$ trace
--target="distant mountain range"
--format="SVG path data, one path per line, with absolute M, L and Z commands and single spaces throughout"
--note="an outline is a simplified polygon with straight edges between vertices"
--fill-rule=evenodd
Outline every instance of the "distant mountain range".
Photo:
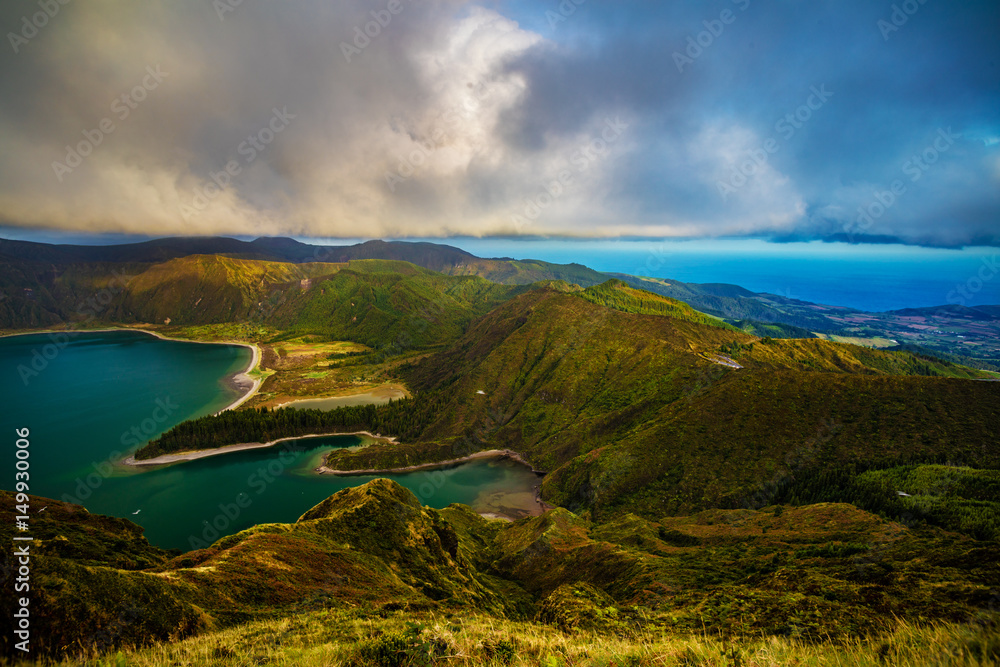
M 536 260 L 486 259 L 444 244 L 374 241 L 347 246 L 316 246 L 285 238 L 260 238 L 250 242 L 222 237 L 187 237 L 108 246 L 58 245 L 0 239 L 0 329 L 18 329 L 54 325 L 80 318 L 80 311 L 94 311 L 86 302 L 103 289 L 115 294 L 98 315 L 134 321 L 221 321 L 259 316 L 250 303 L 264 304 L 282 286 L 337 271 L 333 266 L 368 260 L 402 261 L 448 276 L 478 277 L 502 285 L 524 285 L 558 280 L 585 288 L 616 278 L 638 288 L 678 300 L 755 335 L 782 338 L 824 337 L 883 348 L 903 346 L 987 369 L 1000 369 L 1000 306 L 914 308 L 875 314 L 842 307 L 825 306 L 771 294 L 758 293 L 730 284 L 697 284 L 619 274 L 603 274 L 579 264 L 562 265 Z M 211 292 L 215 297 L 180 317 L 164 313 L 177 309 L 166 302 L 177 299 L 180 284 L 186 294 Z M 138 293 L 146 307 L 135 307 Z M 217 258 L 194 261 L 193 256 Z M 248 287 L 255 280 L 258 288 Z

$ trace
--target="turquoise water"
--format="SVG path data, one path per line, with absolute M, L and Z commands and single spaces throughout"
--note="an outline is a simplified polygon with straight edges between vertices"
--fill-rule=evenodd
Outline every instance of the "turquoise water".
M 249 450 L 155 469 L 137 470 L 114 465 L 125 453 L 184 420 L 209 414 L 228 406 L 237 396 L 223 380 L 247 367 L 252 353 L 243 347 L 166 341 L 138 332 L 71 333 L 55 340 L 46 334 L 0 338 L 0 389 L 10 474 L 3 475 L 0 488 L 13 489 L 14 429 L 30 428 L 31 494 L 81 503 L 92 512 L 128 518 L 145 528 L 146 537 L 156 545 L 189 550 L 262 522 L 290 522 L 335 491 L 369 481 L 372 477 L 319 476 L 312 472 L 324 450 L 361 444 L 357 436 L 299 439 L 268 449 Z M 525 467 L 507 462 L 477 461 L 441 471 L 392 476 L 432 507 L 444 507 L 454 502 L 481 505 L 498 492 L 528 495 L 536 478 Z
M 906 308 L 958 304 L 972 307 L 1000 303 L 999 249 L 995 247 L 973 247 L 961 249 L 926 248 L 895 245 L 851 245 L 840 243 L 768 243 L 762 240 L 681 241 L 677 240 L 517 240 L 460 238 L 443 241 L 483 257 L 507 256 L 519 259 L 532 258 L 558 263 L 576 262 L 602 272 L 616 272 L 698 283 L 732 283 L 757 292 L 766 292 L 822 304 L 845 306 L 874 312 Z

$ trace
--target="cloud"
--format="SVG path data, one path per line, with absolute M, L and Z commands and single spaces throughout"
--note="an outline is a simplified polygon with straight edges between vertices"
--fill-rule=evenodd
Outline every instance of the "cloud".
M 866 232 L 915 243 L 956 244 L 999 237 L 997 45 L 991 30 L 1000 12 L 994 3 L 928 3 L 887 41 L 876 25 L 892 8 L 858 2 L 700 3 L 586 3 L 561 22 L 546 17 L 557 5 L 498 1 L 475 4 L 454 0 L 271 3 L 246 0 L 220 15 L 211 2 L 90 0 L 65 4 L 33 37 L 0 55 L 0 221 L 12 226 L 139 234 L 291 234 L 322 237 L 487 235 L 827 237 L 844 232 L 877 194 L 905 176 L 903 164 L 931 144 L 939 129 L 951 127 L 960 138 Z M 813 88 L 825 84 L 834 94 L 789 136 L 778 124 L 807 105 Z M 0 7 L 0 27 L 17 35 L 37 3 L 17 0 Z M 681 73 L 673 55 L 706 30 L 718 32 Z M 746 166 L 771 138 L 779 143 L 762 164 Z M 719 192 L 742 171 L 753 171 L 734 192 Z M 724 8 L 734 20 L 716 24 Z

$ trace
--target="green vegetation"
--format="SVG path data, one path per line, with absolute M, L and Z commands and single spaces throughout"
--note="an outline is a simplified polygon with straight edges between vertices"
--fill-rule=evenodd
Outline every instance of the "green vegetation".
M 993 360 L 993 361 L 943 352 L 912 344 L 900 344 L 887 349 L 894 351 L 909 352 L 919 357 L 930 360 L 943 360 L 953 363 L 1000 373 L 1000 360 Z
M 971 378 L 983 373 L 944 362 L 931 363 L 907 353 L 893 353 L 817 340 L 757 340 L 743 333 L 669 317 L 652 317 L 600 307 L 573 293 L 540 288 L 506 301 L 472 324 L 468 332 L 445 350 L 396 369 L 415 393 L 414 400 L 381 408 L 348 409 L 323 413 L 227 413 L 178 426 L 139 452 L 139 457 L 313 433 L 365 430 L 399 437 L 401 444 L 333 454 L 330 465 L 343 470 L 396 467 L 453 458 L 488 449 L 512 449 L 527 457 L 536 468 L 550 471 L 543 484 L 544 499 L 603 519 L 627 511 L 651 518 L 712 508 L 768 505 L 789 479 L 838 470 L 847 466 L 897 465 L 958 460 L 979 468 L 1000 467 L 996 449 L 981 446 L 999 437 L 1000 394 L 995 384 L 917 375 L 923 373 Z M 708 360 L 721 349 L 738 358 L 743 370 L 731 370 Z
M 414 398 L 326 412 L 249 407 L 179 424 L 136 454 L 141 457 L 320 433 L 370 431 L 399 439 L 327 455 L 327 465 L 342 470 L 394 468 L 455 458 L 488 449 L 514 449 L 546 474 L 541 495 L 557 509 L 512 523 L 485 520 L 463 505 L 431 510 L 397 484 L 382 479 L 334 494 L 291 524 L 263 524 L 182 555 L 151 547 L 134 524 L 43 498 L 48 511 L 33 518 L 33 625 L 40 654 L 93 660 L 90 664 L 507 665 L 995 664 L 1000 650 L 996 638 L 1000 550 L 1000 384 L 972 381 L 995 377 L 918 349 L 887 351 L 805 337 L 843 316 L 726 285 L 693 286 L 652 279 L 608 280 L 584 267 L 477 258 L 423 244 L 410 256 L 444 273 L 400 261 L 401 249 L 370 246 L 330 263 L 303 264 L 212 256 L 159 257 L 130 265 L 131 278 L 112 285 L 112 263 L 60 263 L 58 272 L 27 260 L 0 267 L 0 286 L 35 280 L 35 292 L 0 302 L 0 322 L 17 327 L 87 321 L 70 307 L 83 295 L 105 288 L 111 299 L 90 322 L 153 322 L 172 336 L 259 343 L 264 384 L 254 405 L 393 383 Z M 12 495 L 3 491 L 0 536 L 10 539 Z M 270 244 L 270 251 L 306 258 L 295 244 Z M 5 559 L 0 574 L 6 587 L 14 570 Z M 393 260 L 362 258 L 391 249 Z
M 751 322 L 755 325 L 770 324 L 788 325 L 810 331 L 827 331 L 838 327 L 822 312 L 803 302 L 774 295 L 757 294 L 734 285 L 682 283 L 678 281 L 639 277 L 615 274 L 616 277 L 635 287 L 683 302 L 700 311 L 734 322 Z
M 452 341 L 460 335 L 472 320 L 524 289 L 495 284 L 477 277 L 449 277 L 402 262 L 389 262 L 377 260 L 358 260 L 326 279 L 314 282 L 307 291 L 295 288 L 281 292 L 279 303 L 268 320 L 291 335 L 322 334 L 332 340 L 346 340 L 370 346 L 385 354 L 394 354 L 410 348 L 424 348 Z
M 819 502 L 848 502 L 909 525 L 926 522 L 970 535 L 978 539 L 1000 541 L 1000 471 L 941 465 L 912 465 L 860 472 L 853 466 L 806 476 L 791 483 L 777 496 L 780 500 L 797 504 Z
M 666 316 L 681 320 L 726 328 L 733 328 L 718 319 L 696 311 L 685 303 L 631 287 L 623 281 L 615 279 L 575 293 L 575 295 L 593 303 L 627 313 Z
M 808 329 L 787 324 L 763 322 L 757 322 L 750 320 L 738 320 L 731 323 L 734 327 L 754 336 L 762 337 L 783 338 L 814 338 L 818 336 Z
M 731 664 L 734 655 L 749 660 L 767 648 L 771 660 L 798 658 L 915 661 L 941 658 L 951 664 L 989 664 L 998 657 L 995 638 L 998 543 L 979 541 L 927 526 L 907 528 L 843 504 L 707 512 L 652 521 L 628 514 L 600 525 L 562 509 L 513 523 L 486 520 L 459 504 L 440 511 L 421 507 L 416 497 L 393 481 L 380 480 L 338 492 L 304 514 L 296 523 L 258 526 L 183 555 L 170 554 L 149 546 L 126 520 L 107 519 L 50 499 L 32 499 L 51 508 L 33 520 L 33 625 L 38 655 L 85 657 L 117 664 L 472 664 L 621 664 Z M 122 538 L 132 553 L 145 555 L 125 569 L 113 545 Z M 10 538 L 12 494 L 3 492 L 3 537 Z M 86 534 L 92 538 L 74 552 L 62 551 L 66 542 Z
M 144 460 L 175 452 L 218 448 L 229 444 L 270 442 L 282 438 L 312 434 L 345 433 L 366 430 L 385 433 L 401 433 L 420 432 L 422 425 L 416 418 L 422 414 L 411 410 L 411 401 L 404 399 L 379 406 L 372 405 L 345 407 L 327 411 L 284 408 L 276 410 L 265 408 L 223 412 L 217 416 L 209 416 L 184 422 L 171 429 L 136 452 L 136 459 Z

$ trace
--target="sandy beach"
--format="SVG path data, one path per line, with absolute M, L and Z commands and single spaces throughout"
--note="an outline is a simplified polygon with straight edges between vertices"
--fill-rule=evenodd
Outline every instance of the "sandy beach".
M 133 455 L 126 458 L 121 463 L 129 466 L 140 467 L 164 465 L 226 454 L 235 452 L 273 447 L 285 441 L 324 437 L 340 436 L 363 435 L 380 442 L 395 443 L 395 438 L 374 435 L 366 431 L 359 432 L 316 434 L 286 437 L 265 443 L 242 443 L 211 449 L 191 451 L 165 455 L 145 460 L 136 460 Z
M 249 373 L 256 369 L 261 359 L 261 353 L 259 348 L 254 344 L 228 343 L 241 345 L 248 347 L 252 350 L 252 358 L 246 370 L 239 374 L 233 376 L 232 380 L 237 387 L 242 390 L 248 383 L 250 386 L 246 393 L 228 406 L 219 411 L 216 415 L 226 411 L 235 409 L 247 401 L 255 395 L 259 389 L 262 383 L 262 379 L 250 377 Z

